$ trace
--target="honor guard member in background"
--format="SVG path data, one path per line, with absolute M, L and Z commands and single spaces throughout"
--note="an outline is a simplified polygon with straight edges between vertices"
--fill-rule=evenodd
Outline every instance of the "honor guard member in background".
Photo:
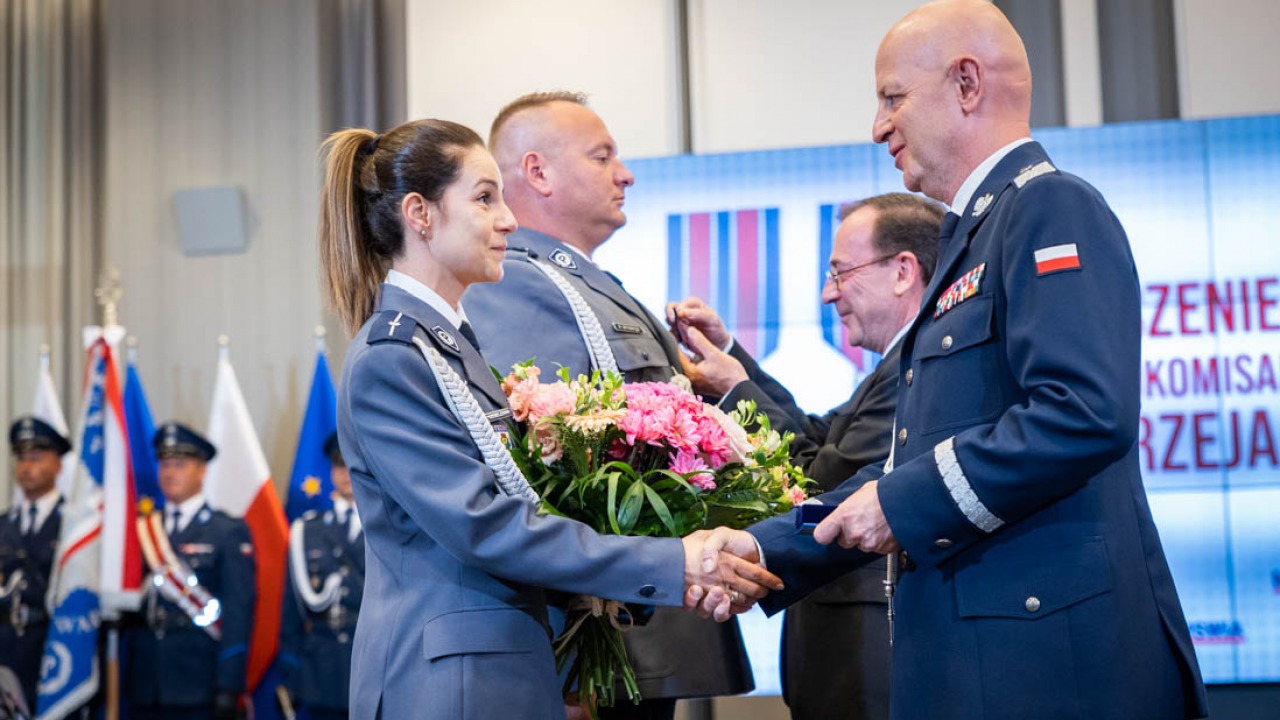
M 884 356 L 846 401 L 822 415 L 808 415 L 795 405 L 794 397 L 732 339 L 719 316 L 695 297 L 669 307 L 668 316 L 684 325 L 683 335 L 700 361 L 685 365 L 696 391 L 723 397 L 722 406 L 732 408 L 742 399 L 754 400 L 776 429 L 796 433 L 791 448 L 794 459 L 824 492 L 835 488 L 865 466 L 884 463 L 889 455 L 898 396 L 901 338 L 916 315 L 936 264 L 939 228 L 945 211 L 940 204 L 910 193 L 890 193 L 861 200 L 842 209 L 822 294 L 823 302 L 834 305 L 847 332 L 848 343 Z M 783 694 L 794 720 L 887 720 L 889 715 L 890 651 L 885 561 L 882 557 L 829 584 L 787 609 L 783 624 L 782 653 Z
M 0 518 L 0 665 L 9 667 L 19 679 L 28 708 L 34 712 L 43 651 L 49 623 L 46 596 L 51 567 L 56 554 L 61 524 L 62 497 L 56 488 L 56 481 L 62 467 L 62 456 L 72 448 L 70 442 L 45 422 L 30 416 L 18 418 L 10 428 L 9 438 L 14 461 L 16 481 L 22 492 L 22 500 Z
M 332 463 L 333 508 L 322 512 L 310 511 L 291 523 L 288 573 L 282 611 L 280 655 L 285 685 L 292 703 L 307 708 L 313 720 L 338 720 L 347 717 L 353 636 L 361 603 L 365 571 L 364 542 L 361 522 L 354 502 L 351 481 L 334 431 L 323 446 Z
M 153 442 L 159 463 L 159 485 L 166 499 L 165 508 L 139 520 L 139 534 L 150 576 L 141 611 L 141 626 L 131 628 L 128 643 L 131 666 L 127 685 L 133 720 L 225 720 L 238 717 L 239 696 L 245 691 L 247 650 L 253 622 L 255 564 L 250 532 L 244 521 L 209 507 L 202 492 L 207 463 L 217 452 L 209 441 L 181 423 L 170 422 L 160 425 Z
M 584 95 L 554 91 L 523 96 L 506 106 L 497 116 L 490 131 L 490 149 L 498 163 L 504 182 L 503 197 L 521 226 L 509 236 L 502 281 L 470 286 L 462 301 L 486 359 L 505 373 L 513 363 L 534 358 L 544 377 L 552 377 L 562 364 L 574 375 L 607 369 L 619 370 L 629 382 L 668 381 L 680 370 L 680 350 L 663 324 L 590 258 L 626 221 L 622 208 L 626 189 L 635 179 L 618 157 L 616 145 L 602 120 L 586 106 Z M 753 689 L 752 675 L 736 619 L 717 626 L 675 608 L 662 608 L 646 626 L 632 628 L 624 637 L 644 701 L 639 708 L 626 702 L 600 710 L 603 718 L 672 718 L 676 699 L 739 694 Z

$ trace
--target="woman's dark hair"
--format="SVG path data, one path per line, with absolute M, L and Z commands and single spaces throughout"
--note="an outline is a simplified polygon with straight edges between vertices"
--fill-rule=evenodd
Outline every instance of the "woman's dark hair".
M 438 202 L 458 174 L 465 150 L 485 144 L 473 130 L 449 121 L 429 119 L 407 122 L 379 136 L 368 129 L 347 129 L 332 134 L 321 147 L 324 172 L 319 228 L 319 248 L 324 293 L 350 333 L 354 333 L 371 315 L 378 288 L 392 260 L 404 251 L 404 234 L 400 207 L 405 196 L 414 191 L 430 202 Z

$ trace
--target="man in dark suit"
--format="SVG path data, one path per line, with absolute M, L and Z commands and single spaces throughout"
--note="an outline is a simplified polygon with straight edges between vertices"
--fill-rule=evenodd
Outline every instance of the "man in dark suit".
M 313 720 L 340 720 L 348 716 L 352 642 L 362 600 L 365 570 L 364 541 L 361 521 L 354 501 L 351 478 L 340 451 L 336 430 L 323 446 L 332 463 L 333 507 L 322 512 L 310 511 L 294 521 L 290 531 L 288 572 L 282 610 L 280 655 L 284 682 L 292 701 L 307 708 Z
M 893 450 L 883 472 L 866 468 L 830 496 L 841 502 L 807 539 L 782 522 L 766 521 L 752 528 L 770 568 L 787 586 L 760 603 L 772 613 L 873 554 L 905 555 L 897 591 L 891 715 L 895 718 L 1143 718 L 1169 720 L 1207 716 L 1206 697 L 1189 632 L 1143 489 L 1137 442 L 1140 396 L 1141 300 L 1134 262 L 1123 228 L 1097 189 L 1057 168 L 1029 134 L 1031 75 L 1025 47 L 997 6 L 978 0 L 946 0 L 917 8 L 889 31 L 876 54 L 876 86 L 880 102 L 872 133 L 894 158 L 907 186 L 951 206 L 941 234 L 938 268 L 921 312 L 902 341 L 901 383 Z M 712 590 L 705 602 L 723 602 Z
M 823 302 L 835 305 L 850 344 L 884 355 L 880 363 L 845 402 L 822 415 L 808 415 L 798 408 L 791 394 L 731 339 L 719 317 L 696 297 L 668 307 L 668 319 L 677 322 L 700 360 L 686 368 L 696 391 L 724 397 L 721 403 L 728 410 L 742 400 L 753 400 L 777 430 L 794 432 L 792 457 L 818 485 L 817 492 L 832 490 L 865 466 L 884 463 L 889 454 L 899 381 L 900 340 L 916 315 L 936 262 L 938 232 L 944 210 L 937 204 L 909 193 L 891 193 L 861 200 L 842 209 L 822 295 Z M 883 558 L 857 569 L 787 609 L 782 642 L 782 677 L 784 697 L 795 720 L 882 720 L 889 716 L 890 651 L 884 582 L 886 565 Z
M 160 425 L 152 441 L 159 460 L 159 486 L 167 501 L 162 515 L 140 522 L 140 533 L 150 577 L 140 617 L 130 624 L 128 635 L 130 665 L 127 683 L 131 717 L 143 720 L 199 719 L 228 720 L 240 716 L 240 696 L 245 690 L 248 639 L 251 635 L 256 592 L 253 544 L 247 524 L 207 505 L 202 491 L 207 462 L 216 455 L 216 448 L 200 434 L 180 423 L 170 422 Z
M 23 416 L 12 424 L 9 434 L 17 484 L 22 492 L 22 500 L 0 518 L 0 666 L 8 666 L 18 678 L 29 710 L 34 714 L 44 646 L 49 626 L 46 598 L 51 568 L 57 552 L 63 499 L 55 486 L 62 467 L 62 456 L 72 448 L 70 442 L 47 423 L 31 416 Z
M 590 258 L 626 221 L 622 208 L 626 190 L 635 179 L 618 157 L 616 144 L 601 119 L 585 105 L 584 95 L 571 93 L 540 93 L 516 99 L 500 112 L 492 126 L 489 144 L 504 179 L 503 196 L 521 227 L 509 236 L 502 282 L 470 286 L 462 300 L 486 360 L 505 372 L 514 363 L 534 358 L 546 378 L 552 377 L 562 364 L 574 375 L 605 369 L 620 371 L 629 382 L 672 380 L 680 368 L 680 350 L 661 322 Z M 675 608 L 659 608 L 646 626 L 631 628 L 625 640 L 644 701 L 638 708 L 624 701 L 602 712 L 603 718 L 673 718 L 676 699 L 745 693 L 753 688 L 752 675 L 736 620 L 718 626 Z

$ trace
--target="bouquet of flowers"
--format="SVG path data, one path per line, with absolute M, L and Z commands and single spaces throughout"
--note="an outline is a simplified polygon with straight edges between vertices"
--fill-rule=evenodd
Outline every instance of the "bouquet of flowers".
M 562 367 L 555 382 L 541 382 L 539 369 L 530 362 L 519 364 L 501 381 L 515 419 L 522 425 L 509 438 L 514 461 L 541 498 L 541 511 L 582 521 L 603 534 L 680 537 L 699 529 L 721 526 L 740 528 L 787 510 L 804 500 L 807 480 L 789 458 L 790 433 L 779 434 L 751 402 L 742 402 L 731 414 L 707 404 L 688 391 L 670 383 L 625 383 L 616 372 L 573 377 Z M 631 621 L 631 612 L 620 603 L 584 597 L 570 607 L 566 627 L 555 647 L 558 671 L 572 660 L 566 690 L 576 681 L 579 695 L 595 718 L 597 704 L 613 705 L 615 681 L 620 678 L 632 702 L 639 701 L 638 687 L 622 641 L 622 624 Z

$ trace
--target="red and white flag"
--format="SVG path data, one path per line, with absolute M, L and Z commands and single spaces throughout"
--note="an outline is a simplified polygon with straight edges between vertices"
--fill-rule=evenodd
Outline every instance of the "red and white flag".
M 252 692 L 277 654 L 288 530 L 283 510 L 272 481 L 271 474 L 232 366 L 225 354 L 219 359 L 207 435 L 217 449 L 217 454 L 208 466 L 204 486 L 204 493 L 210 505 L 235 517 L 242 517 L 249 526 L 256 556 L 256 597 L 253 632 L 249 649 L 246 687 Z
M 1079 257 L 1076 243 L 1068 243 L 1044 248 L 1035 251 L 1034 255 L 1036 264 L 1037 275 L 1044 275 L 1056 271 L 1081 268 Z

